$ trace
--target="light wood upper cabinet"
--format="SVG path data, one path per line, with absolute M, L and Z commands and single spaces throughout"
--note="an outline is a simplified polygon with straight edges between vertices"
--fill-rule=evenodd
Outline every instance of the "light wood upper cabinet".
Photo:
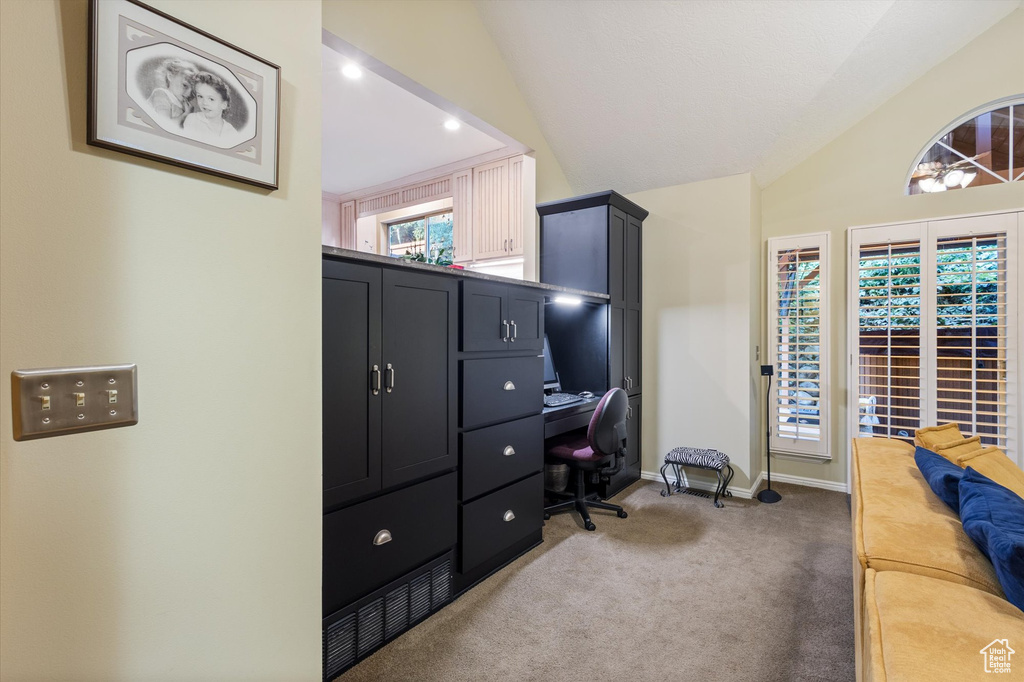
M 350 249 L 357 249 L 356 224 L 356 201 L 348 201 L 341 204 L 341 208 L 340 212 L 341 218 L 341 240 L 340 247 Z
M 473 168 L 473 253 L 476 260 L 505 256 L 508 252 L 509 192 L 509 163 L 507 159 Z
M 532 220 L 533 189 L 525 186 L 524 178 L 528 176 L 523 172 L 527 161 L 522 155 L 508 159 L 474 167 L 472 180 L 473 222 L 473 260 L 481 260 L 524 255 L 524 227 L 526 219 Z
M 472 261 L 474 257 L 473 248 L 473 217 L 472 168 L 452 174 L 453 215 L 453 242 L 455 250 L 454 262 L 458 263 Z

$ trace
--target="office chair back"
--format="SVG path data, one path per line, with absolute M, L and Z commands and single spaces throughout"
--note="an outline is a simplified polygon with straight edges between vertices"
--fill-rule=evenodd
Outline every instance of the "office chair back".
M 604 395 L 596 408 L 588 428 L 587 437 L 590 447 L 597 453 L 604 455 L 619 455 L 626 437 L 626 414 L 628 406 L 628 396 L 622 388 L 614 388 Z

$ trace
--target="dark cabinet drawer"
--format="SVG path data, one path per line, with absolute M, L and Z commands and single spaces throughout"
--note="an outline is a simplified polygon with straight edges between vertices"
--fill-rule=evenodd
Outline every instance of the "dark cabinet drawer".
M 473 431 L 462 434 L 460 467 L 461 477 L 461 499 L 466 500 L 474 498 L 542 469 L 543 462 L 544 430 L 543 417 L 539 415 Z
M 543 474 L 538 473 L 518 483 L 513 484 L 470 503 L 461 506 L 461 548 L 460 571 L 464 573 L 474 568 L 513 544 L 541 528 L 543 521 Z
M 462 428 L 469 429 L 539 413 L 543 408 L 543 358 L 538 357 L 508 358 L 468 360 L 462 362 Z
M 323 517 L 323 613 L 327 615 L 414 568 L 456 544 L 457 538 L 457 474 L 452 473 L 441 477 L 328 514 Z M 391 540 L 375 545 L 375 538 L 384 530 L 390 533 Z

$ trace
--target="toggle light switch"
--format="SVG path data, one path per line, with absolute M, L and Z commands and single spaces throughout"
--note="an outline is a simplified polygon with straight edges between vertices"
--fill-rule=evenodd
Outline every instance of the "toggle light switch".
M 138 423 L 137 382 L 137 365 L 126 365 L 23 370 L 14 370 L 11 375 L 13 426 L 13 438 L 18 441 L 93 430 L 134 425 Z M 111 409 L 111 404 L 116 404 L 118 409 Z M 44 396 L 40 394 L 40 389 L 47 392 Z M 102 399 L 105 394 L 107 398 L 106 404 Z

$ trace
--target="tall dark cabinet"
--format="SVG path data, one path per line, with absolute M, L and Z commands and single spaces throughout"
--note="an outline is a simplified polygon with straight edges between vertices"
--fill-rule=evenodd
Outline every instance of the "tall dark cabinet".
M 642 359 L 642 225 L 649 212 L 613 190 L 537 205 L 540 216 L 540 280 L 545 283 L 608 294 L 610 298 L 607 329 L 609 354 L 607 388 L 622 387 L 630 396 L 627 420 L 627 465 L 601 493 L 610 497 L 640 477 L 641 461 Z

